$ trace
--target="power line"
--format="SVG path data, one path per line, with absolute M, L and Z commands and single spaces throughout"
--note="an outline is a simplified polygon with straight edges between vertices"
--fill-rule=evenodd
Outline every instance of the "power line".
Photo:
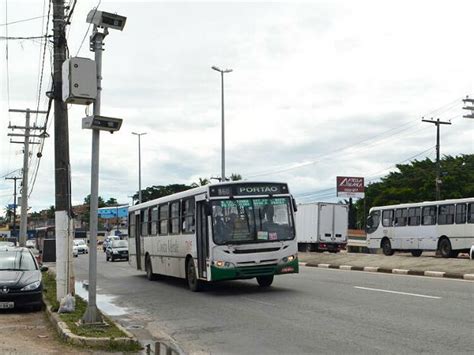
M 14 21 L 7 23 L 0 24 L 0 26 L 8 26 L 14 24 L 30 21 L 42 18 L 46 17 L 45 16 L 44 14 L 43 16 L 39 16 L 25 19 Z
M 29 40 L 38 39 L 54 37 L 51 35 L 45 36 L 41 35 L 43 36 L 36 36 L 18 37 L 0 36 L 0 39 L 7 40 Z
M 86 32 L 85 33 L 78 50 L 76 54 L 76 56 L 78 56 L 80 51 L 82 47 L 86 37 L 87 37 L 87 33 L 88 34 L 92 23 L 89 23 L 89 25 Z M 98 9 L 101 3 L 101 0 L 99 0 L 99 1 L 96 7 L 93 15 L 95 15 L 95 13 Z

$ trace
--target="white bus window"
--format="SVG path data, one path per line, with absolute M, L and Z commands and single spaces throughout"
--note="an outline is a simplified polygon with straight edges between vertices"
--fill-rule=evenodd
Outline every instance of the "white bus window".
M 429 206 L 427 207 L 423 207 L 422 218 L 422 225 L 435 225 L 436 223 L 436 206 Z
M 129 233 L 128 233 L 130 238 L 135 238 L 135 215 L 133 214 L 129 214 Z
M 456 206 L 456 210 L 455 223 L 458 224 L 465 224 L 466 222 L 466 213 L 467 207 L 466 209 L 466 204 L 457 204 Z
M 415 208 L 409 208 L 408 211 L 408 225 L 411 226 L 416 226 L 420 225 L 421 219 L 421 208 L 417 207 L 413 207 Z
M 396 209 L 395 211 L 395 215 L 394 224 L 396 227 L 401 226 L 406 226 L 407 224 L 408 211 L 405 207 L 404 209 Z
M 172 202 L 170 205 L 170 221 L 169 225 L 170 231 L 169 229 L 170 234 L 178 234 L 180 233 L 179 222 L 179 209 L 180 201 L 175 201 L 177 202 Z
M 469 203 L 468 205 L 467 218 L 467 222 L 470 223 L 474 223 L 474 203 Z
M 375 210 L 370 213 L 370 215 L 367 220 L 367 233 L 372 233 L 377 230 L 378 227 L 380 222 L 380 214 L 381 214 L 379 210 Z
M 440 205 L 438 208 L 438 224 L 441 225 L 453 224 L 454 223 L 454 219 L 455 209 L 454 204 L 449 204 L 451 205 Z
M 148 236 L 149 233 L 148 228 L 149 216 L 148 209 L 144 209 L 146 210 L 142 210 L 140 214 L 141 218 L 141 235 L 144 236 Z
M 183 201 L 182 204 L 182 232 L 185 233 L 194 233 L 195 229 L 195 201 L 193 197 L 192 199 L 188 199 Z
M 159 206 L 159 232 L 158 230 L 159 235 L 167 235 L 168 233 L 168 204 L 164 204 Z
M 393 210 L 384 210 L 382 213 L 382 225 L 385 227 L 391 227 L 393 223 Z
M 158 207 L 156 206 L 152 208 L 151 213 L 151 235 L 157 235 L 157 231 L 158 215 Z

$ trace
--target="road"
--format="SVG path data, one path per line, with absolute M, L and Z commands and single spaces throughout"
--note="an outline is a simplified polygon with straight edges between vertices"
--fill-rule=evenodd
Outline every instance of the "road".
M 262 354 L 375 353 L 392 354 L 425 352 L 442 354 L 451 353 L 470 353 L 474 347 L 474 282 L 442 279 L 302 267 L 300 274 L 276 277 L 272 288 L 265 290 L 258 288 L 254 280 L 227 282 L 211 285 L 202 293 L 189 292 L 183 280 L 169 278 L 151 282 L 125 262 L 105 262 L 105 256 L 98 252 L 98 293 L 111 296 L 113 305 L 127 308 L 117 319 L 125 325 L 143 326 L 153 336 L 161 336 L 160 329 L 170 334 L 186 352 L 209 352 L 215 354 Z M 87 279 L 88 258 L 85 254 L 76 259 L 76 279 Z

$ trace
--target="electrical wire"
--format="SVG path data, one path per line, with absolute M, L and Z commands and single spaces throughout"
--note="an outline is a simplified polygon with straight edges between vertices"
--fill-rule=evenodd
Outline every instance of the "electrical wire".
M 30 21 L 42 18 L 46 17 L 45 16 L 44 14 L 43 16 L 39 16 L 25 19 L 14 21 L 7 23 L 0 24 L 0 26 L 8 26 L 14 24 Z
M 91 23 L 89 23 L 87 30 L 84 35 L 78 50 L 76 54 L 76 56 L 78 56 L 80 51 L 82 47 L 86 37 L 89 32 L 91 25 Z M 95 14 L 95 13 L 98 9 L 100 5 L 102 0 L 99 0 L 99 1 L 96 7 L 95 6 L 94 16 Z

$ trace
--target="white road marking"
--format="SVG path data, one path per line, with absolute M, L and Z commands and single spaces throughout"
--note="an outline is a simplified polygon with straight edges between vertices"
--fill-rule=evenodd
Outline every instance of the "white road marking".
M 443 297 L 432 296 L 419 294 L 409 293 L 404 292 L 394 291 L 379 289 L 362 287 L 354 286 L 354 288 L 359 289 L 372 291 L 389 293 L 405 295 L 413 296 L 418 297 L 434 299 L 440 299 Z

